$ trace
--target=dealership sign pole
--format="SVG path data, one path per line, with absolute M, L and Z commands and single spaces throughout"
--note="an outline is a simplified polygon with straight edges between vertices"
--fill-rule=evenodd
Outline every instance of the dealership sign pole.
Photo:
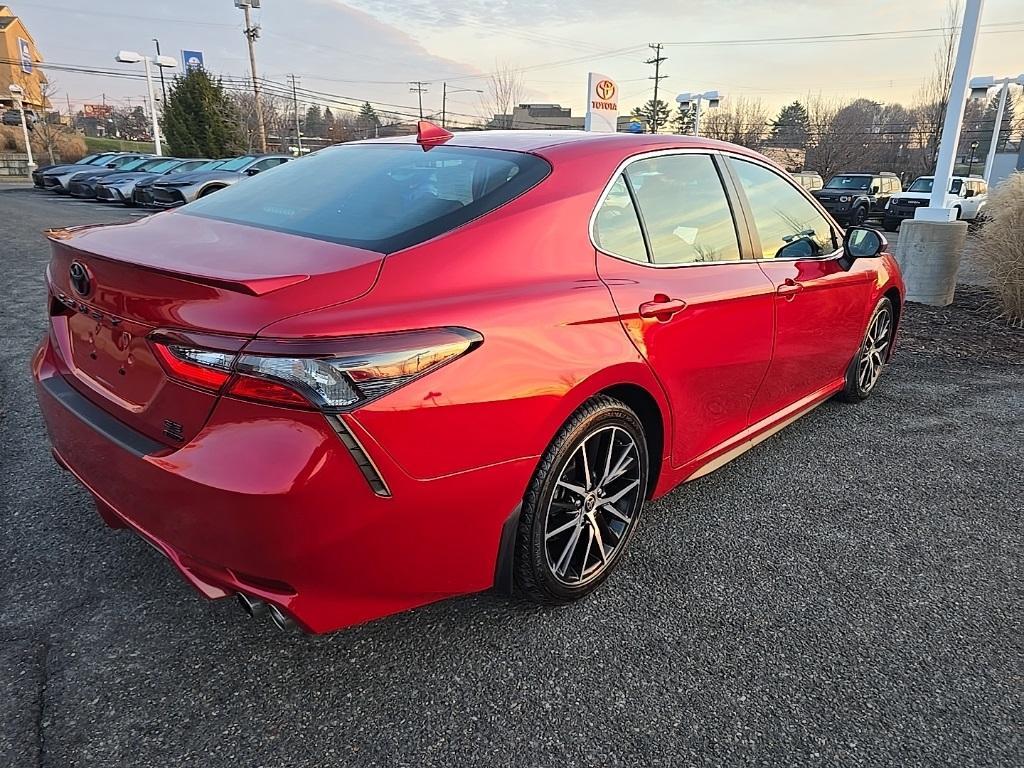
M 587 108 L 584 126 L 584 130 L 594 132 L 616 132 L 618 115 L 618 88 L 614 80 L 604 75 L 591 72 L 588 78 L 588 91 Z

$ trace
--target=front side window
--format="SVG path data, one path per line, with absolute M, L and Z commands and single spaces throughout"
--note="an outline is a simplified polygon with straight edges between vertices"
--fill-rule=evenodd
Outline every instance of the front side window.
M 799 191 L 777 174 L 762 166 L 744 160 L 730 159 L 748 201 L 761 246 L 760 258 L 814 258 L 832 253 L 836 249 L 832 228 L 828 221 Z
M 625 172 L 634 192 L 650 247 L 652 261 L 657 264 L 681 264 L 735 261 L 741 258 L 733 216 L 723 187 L 712 158 L 703 154 L 680 154 L 648 158 L 631 163 Z
M 632 261 L 647 262 L 648 256 L 636 210 L 624 179 L 621 174 L 610 189 L 595 217 L 594 230 L 595 244 L 603 251 Z
M 549 163 L 537 156 L 518 152 L 462 147 L 435 146 L 426 152 L 417 144 L 344 144 L 304 157 L 301 162 L 287 162 L 272 174 L 261 174 L 183 207 L 180 212 L 345 244 L 385 253 L 411 246 L 448 231 L 497 208 L 541 181 L 550 171 Z

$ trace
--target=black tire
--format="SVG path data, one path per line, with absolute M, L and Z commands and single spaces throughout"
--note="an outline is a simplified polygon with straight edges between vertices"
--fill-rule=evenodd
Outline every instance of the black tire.
M 850 218 L 851 226 L 862 226 L 868 217 L 868 210 L 866 206 L 861 205 L 855 208 Z
M 956 215 L 956 220 L 961 220 L 962 216 L 962 209 L 958 206 L 954 206 L 954 210 Z
M 861 345 L 846 371 L 845 386 L 838 397 L 847 402 L 860 402 L 869 397 L 876 387 L 889 355 L 895 329 L 895 317 L 892 302 L 887 296 L 878 301 L 869 321 Z M 884 321 L 884 338 L 878 338 Z M 865 366 L 870 366 L 870 371 L 865 371 Z
M 594 591 L 617 566 L 637 525 L 648 488 L 649 459 L 643 426 L 636 414 L 622 402 L 604 395 L 589 399 L 564 424 L 540 460 L 524 499 L 517 535 L 514 572 L 517 591 L 532 601 L 551 605 L 572 602 Z M 573 477 L 576 471 L 595 478 L 600 471 L 604 478 L 613 477 L 602 489 L 601 480 L 591 484 L 600 490 L 584 495 L 569 490 L 561 481 Z M 600 499 L 602 490 L 610 500 L 636 481 L 636 485 L 611 506 L 619 513 L 614 515 Z M 622 451 L 622 457 L 612 466 L 612 458 Z M 614 475 L 625 459 L 625 465 L 619 476 Z M 604 557 L 597 556 L 595 541 Z
M 883 229 L 888 232 L 896 232 L 899 226 L 899 221 L 900 220 L 896 219 L 887 218 L 883 220 Z

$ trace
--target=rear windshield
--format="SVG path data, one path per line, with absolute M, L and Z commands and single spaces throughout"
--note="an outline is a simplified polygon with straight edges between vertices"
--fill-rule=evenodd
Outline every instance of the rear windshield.
M 542 158 L 522 153 L 474 148 L 436 146 L 426 152 L 417 144 L 351 144 L 322 151 L 272 169 L 184 207 L 180 212 L 346 244 L 384 253 L 406 248 L 441 234 L 494 209 L 534 186 L 548 174 L 550 167 Z

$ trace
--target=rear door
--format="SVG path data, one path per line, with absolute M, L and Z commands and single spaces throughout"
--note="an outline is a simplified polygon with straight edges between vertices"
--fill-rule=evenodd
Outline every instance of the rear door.
M 709 458 L 708 453 L 746 428 L 749 408 L 770 363 L 774 288 L 754 260 L 741 260 L 741 237 L 721 177 L 720 159 L 706 152 L 678 151 L 638 157 L 625 166 L 605 195 L 594 217 L 593 231 L 599 274 L 609 287 L 626 332 L 657 375 L 671 404 L 674 428 L 670 445 L 674 467 Z
M 775 288 L 775 349 L 767 376 L 751 407 L 750 421 L 752 425 L 841 378 L 862 340 L 873 280 L 878 276 L 871 260 L 857 260 L 850 270 L 844 269 L 839 258 L 842 254 L 840 233 L 803 192 L 776 170 L 755 160 L 730 156 L 728 162 L 747 213 L 747 222 L 757 262 Z

